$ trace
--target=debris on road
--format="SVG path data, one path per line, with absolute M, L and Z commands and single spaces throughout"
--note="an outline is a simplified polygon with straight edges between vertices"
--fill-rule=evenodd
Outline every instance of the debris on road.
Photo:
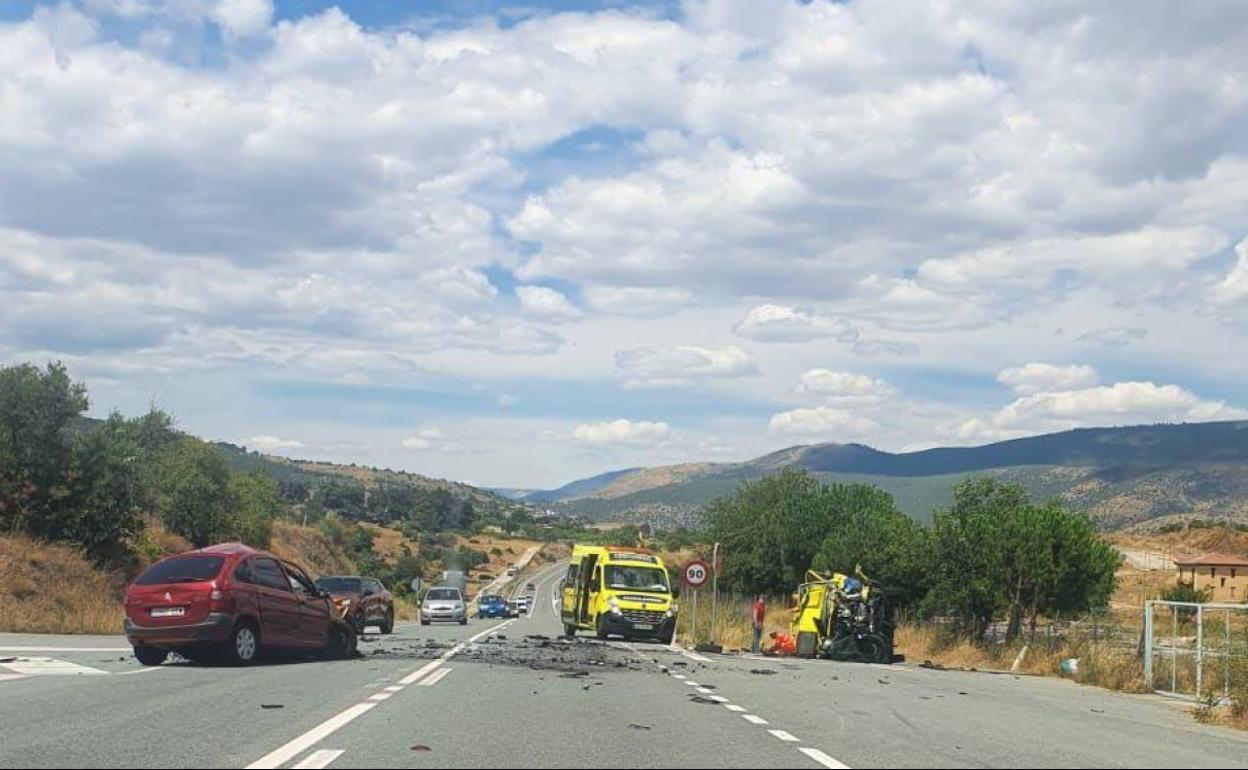
M 753 675 L 761 675 L 766 676 L 775 675 L 777 672 L 771 669 L 751 669 L 749 673 Z
M 284 708 L 284 704 L 261 704 L 261 708 L 265 710 L 280 709 Z
M 652 729 L 650 726 L 633 723 L 631 723 L 627 726 L 631 729 L 639 730 L 648 731 Z
M 411 747 L 411 751 L 416 752 L 430 752 L 432 751 L 430 747 L 426 745 L 420 744 L 416 744 Z
M 694 703 L 714 705 L 718 705 L 719 701 L 699 695 L 690 695 L 690 701 Z

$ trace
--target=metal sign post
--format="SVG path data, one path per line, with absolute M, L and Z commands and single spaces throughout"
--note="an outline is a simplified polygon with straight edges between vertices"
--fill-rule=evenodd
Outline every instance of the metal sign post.
M 696 647 L 697 642 L 698 590 L 703 587 L 707 581 L 710 571 L 704 561 L 695 558 L 685 565 L 683 571 L 683 579 L 685 584 L 693 593 L 693 616 L 691 632 Z
M 716 542 L 713 549 L 712 568 L 712 606 L 710 638 L 710 644 L 717 644 L 717 633 L 718 587 L 717 583 L 721 564 L 721 544 Z

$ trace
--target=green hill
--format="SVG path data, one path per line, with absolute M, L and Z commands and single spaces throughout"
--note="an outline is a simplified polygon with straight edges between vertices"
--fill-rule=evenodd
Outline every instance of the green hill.
M 919 520 L 929 520 L 933 510 L 949 504 L 955 483 L 968 476 L 989 475 L 1021 484 L 1038 499 L 1061 498 L 1073 507 L 1091 513 L 1105 529 L 1119 529 L 1166 517 L 1190 515 L 1248 521 L 1248 421 L 1082 429 L 973 447 L 939 448 L 895 455 L 858 444 L 824 444 L 792 447 L 745 462 L 651 468 L 615 474 L 610 483 L 558 504 L 560 509 L 599 520 L 648 521 L 659 524 L 693 523 L 701 506 L 735 488 L 741 481 L 756 478 L 784 467 L 804 468 L 826 482 L 869 483 L 892 494 L 902 510 Z

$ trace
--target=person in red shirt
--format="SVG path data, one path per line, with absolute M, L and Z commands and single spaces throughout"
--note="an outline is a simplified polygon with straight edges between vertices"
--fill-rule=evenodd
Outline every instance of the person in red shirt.
M 765 605 L 761 595 L 756 595 L 755 599 L 752 606 L 752 641 L 751 648 L 752 654 L 760 654 L 761 648 L 761 641 L 765 617 Z

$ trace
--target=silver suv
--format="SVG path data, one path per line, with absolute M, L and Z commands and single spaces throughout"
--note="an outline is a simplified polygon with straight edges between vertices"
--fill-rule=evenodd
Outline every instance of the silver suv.
M 467 611 L 463 596 L 458 588 L 441 586 L 430 589 L 426 595 L 420 607 L 420 621 L 423 626 L 435 621 L 446 622 L 457 622 L 462 625 L 467 625 Z

